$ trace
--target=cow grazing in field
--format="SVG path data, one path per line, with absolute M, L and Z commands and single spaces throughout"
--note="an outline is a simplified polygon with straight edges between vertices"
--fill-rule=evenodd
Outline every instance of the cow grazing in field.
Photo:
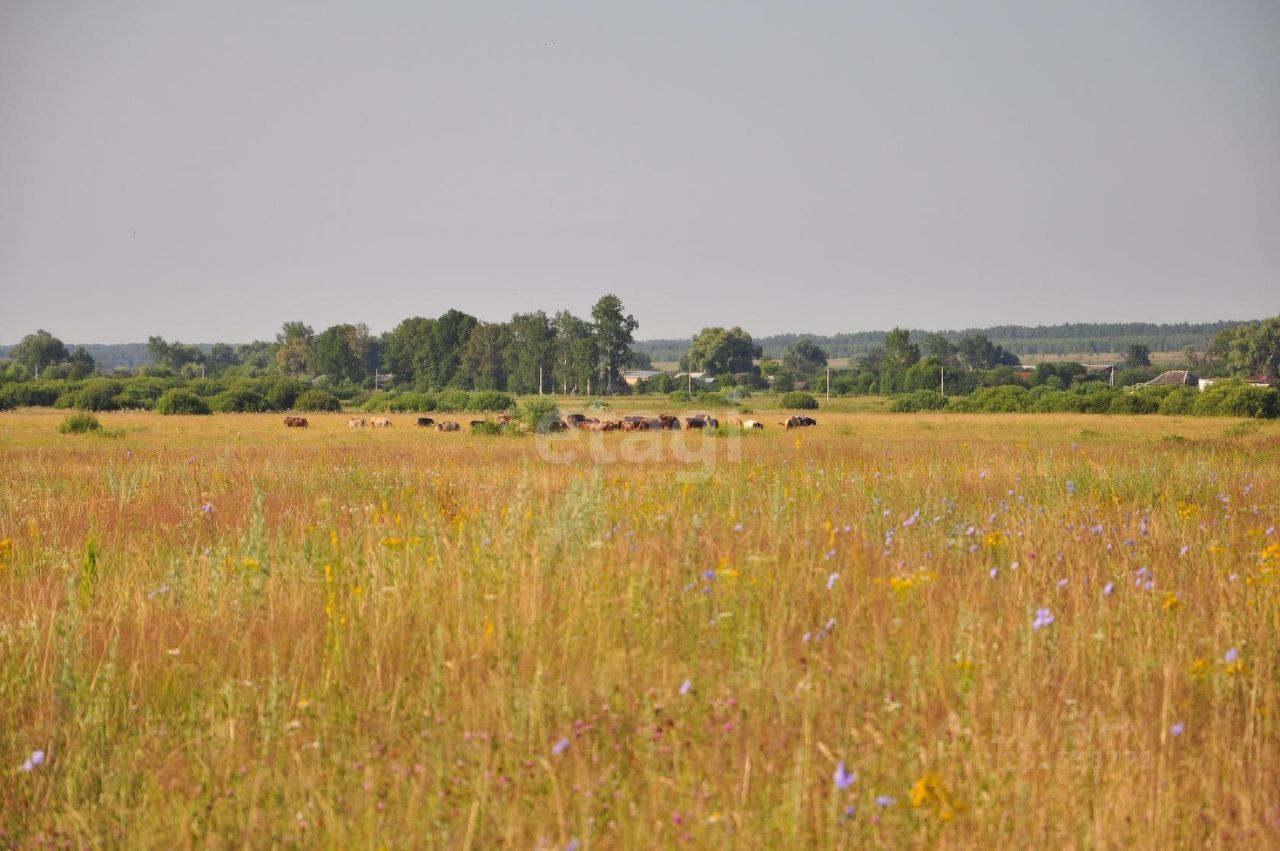
M 624 416 L 620 422 L 621 429 L 625 431 L 632 431 L 647 430 L 648 427 L 646 418 L 638 416 Z
M 367 426 L 367 422 L 365 418 L 361 417 L 351 417 L 348 421 L 349 428 L 363 428 Z
M 737 420 L 736 424 L 744 429 L 764 429 L 764 424 L 757 420 L 751 419 L 745 420 Z
M 308 427 L 308 423 L 307 419 L 303 417 L 289 416 L 284 419 L 285 426 L 291 428 L 304 428 Z
M 460 431 L 460 426 L 457 422 L 442 421 L 435 424 L 436 430 L 443 432 L 455 432 Z
M 642 424 L 642 430 L 647 431 L 655 431 L 662 430 L 664 426 L 662 422 L 659 418 L 648 418 Z
M 427 417 L 418 417 L 416 423 L 417 427 L 432 427 L 435 423 L 434 419 Z
M 658 419 L 660 424 L 660 428 L 667 430 L 680 430 L 681 426 L 680 425 L 679 418 L 671 415 L 659 415 Z
M 811 417 L 799 415 L 795 415 L 790 417 L 781 423 L 788 429 L 815 426 L 817 421 Z
M 376 417 L 371 419 L 371 426 L 375 428 L 388 428 L 392 427 L 392 423 L 388 418 L 382 417 Z

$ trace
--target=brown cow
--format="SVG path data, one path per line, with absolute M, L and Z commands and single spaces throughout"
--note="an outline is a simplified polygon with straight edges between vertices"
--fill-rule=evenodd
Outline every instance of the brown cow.
M 455 432 L 460 431 L 460 426 L 457 422 L 444 421 L 437 422 L 435 426 L 438 431 L 445 432 Z
M 371 419 L 371 426 L 375 428 L 387 428 L 392 427 L 392 423 L 388 418 L 382 417 L 376 417 Z
M 667 415 L 659 415 L 660 428 L 668 430 L 679 430 L 681 428 L 678 417 Z
M 308 427 L 308 423 L 307 419 L 303 417 L 289 416 L 284 419 L 285 426 L 291 428 L 304 428 Z
M 434 419 L 427 417 L 418 417 L 416 423 L 416 425 L 420 427 L 429 427 L 434 425 L 435 423 Z
M 814 426 L 817 424 L 815 419 L 811 417 L 799 415 L 795 415 L 790 417 L 782 423 L 787 429 Z
M 361 417 L 351 417 L 348 421 L 348 426 L 351 428 L 362 428 L 367 426 L 367 422 L 365 418 Z

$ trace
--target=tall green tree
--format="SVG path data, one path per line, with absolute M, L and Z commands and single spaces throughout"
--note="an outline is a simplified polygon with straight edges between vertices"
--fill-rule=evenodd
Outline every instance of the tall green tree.
M 1128 367 L 1133 368 L 1151 366 L 1150 349 L 1146 344 L 1134 343 L 1127 346 L 1126 363 Z
M 564 393 L 585 392 L 591 385 L 598 361 L 598 351 L 596 339 L 592 325 L 566 311 L 559 311 L 551 323 L 554 333 L 554 386 Z
M 432 367 L 433 328 L 436 320 L 420 317 L 412 317 L 401 322 L 388 335 L 382 361 L 382 371 L 392 374 L 397 385 L 412 386 L 420 391 L 429 389 L 434 386 L 435 373 Z
M 793 342 L 784 354 L 783 361 L 784 367 L 794 372 L 807 376 L 811 376 L 821 369 L 825 368 L 828 361 L 828 354 L 807 337 L 802 337 Z
M 312 368 L 317 375 L 324 375 L 336 381 L 346 381 L 359 384 L 372 377 L 364 358 L 364 344 L 368 336 L 367 328 L 349 324 L 341 324 L 330 327 L 315 337 L 311 343 L 309 360 Z
M 66 361 L 70 356 L 63 342 L 45 330 L 41 329 L 32 334 L 24 336 L 21 341 L 10 350 L 9 357 L 23 364 L 34 371 L 38 375 L 42 369 L 54 364 Z
M 185 344 L 175 341 L 170 343 L 159 336 L 150 336 L 147 345 L 152 361 L 155 365 L 175 371 L 179 371 L 187 365 L 200 365 L 206 362 L 206 355 L 195 344 Z
M 1241 326 L 1231 335 L 1226 359 L 1228 371 L 1238 375 L 1249 376 L 1261 374 L 1275 378 L 1280 372 L 1280 315 L 1259 322 Z
M 451 309 L 438 318 L 432 328 L 431 344 L 427 358 L 420 360 L 419 367 L 423 372 L 432 374 L 432 386 L 438 388 L 460 384 L 458 374 L 463 350 L 471 333 L 478 323 L 476 317 Z
M 504 356 L 507 340 L 507 328 L 505 324 L 481 322 L 471 330 L 461 356 L 459 370 L 461 381 L 467 389 L 486 390 L 505 390 L 507 385 Z
M 504 361 L 507 371 L 507 389 L 514 393 L 529 394 L 553 389 L 552 380 L 555 362 L 556 338 L 551 322 L 543 311 L 514 315 L 509 323 Z M 539 387 L 540 376 L 544 386 Z
M 743 328 L 736 326 L 729 330 L 719 327 L 705 327 L 694 337 L 686 354 L 680 361 L 681 368 L 693 372 L 702 371 L 714 376 L 753 371 L 754 358 L 762 357 L 762 349 Z
M 883 369 L 899 372 L 916 363 L 920 357 L 920 347 L 911 341 L 909 331 L 900 327 L 896 327 L 886 335 L 883 344 Z
M 604 374 L 605 392 L 612 392 L 621 380 L 621 370 L 629 364 L 630 345 L 634 342 L 633 333 L 639 326 L 634 317 L 625 313 L 621 300 L 615 295 L 609 294 L 600 298 L 591 310 L 600 365 Z
M 300 321 L 290 321 L 283 324 L 281 332 L 277 336 L 277 349 L 275 355 L 275 363 L 280 374 L 288 376 L 309 374 L 312 370 L 310 362 L 311 349 L 314 338 L 314 333 L 311 327 Z

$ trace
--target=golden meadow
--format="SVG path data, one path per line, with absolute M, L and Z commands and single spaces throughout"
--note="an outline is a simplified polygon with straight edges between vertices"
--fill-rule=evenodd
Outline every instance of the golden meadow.
M 659 435 L 637 449 L 635 435 L 570 435 L 553 447 L 545 438 L 435 433 L 395 415 L 392 430 L 349 430 L 345 415 L 311 415 L 308 430 L 284 430 L 280 415 L 101 415 L 109 434 L 59 435 L 62 412 L 26 410 L 0 416 L 0 845 L 94 847 L 695 848 L 886 847 L 1273 847 L 1280 841 L 1278 424 L 1207 418 L 819 413 L 816 429 L 770 430 L 745 436 Z

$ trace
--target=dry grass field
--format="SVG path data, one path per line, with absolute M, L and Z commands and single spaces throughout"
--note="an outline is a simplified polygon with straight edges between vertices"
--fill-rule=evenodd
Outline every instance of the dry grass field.
M 1255 848 L 1280 846 L 1280 425 L 1204 418 L 823 413 L 815 429 L 736 436 L 583 434 L 546 438 L 428 433 L 400 415 L 391 430 L 348 430 L 345 415 L 312 415 L 310 429 L 284 429 L 279 415 L 101 415 L 112 435 L 59 435 L 60 411 L 20 411 L 0 415 L 0 847 L 756 848 L 859 847 Z

